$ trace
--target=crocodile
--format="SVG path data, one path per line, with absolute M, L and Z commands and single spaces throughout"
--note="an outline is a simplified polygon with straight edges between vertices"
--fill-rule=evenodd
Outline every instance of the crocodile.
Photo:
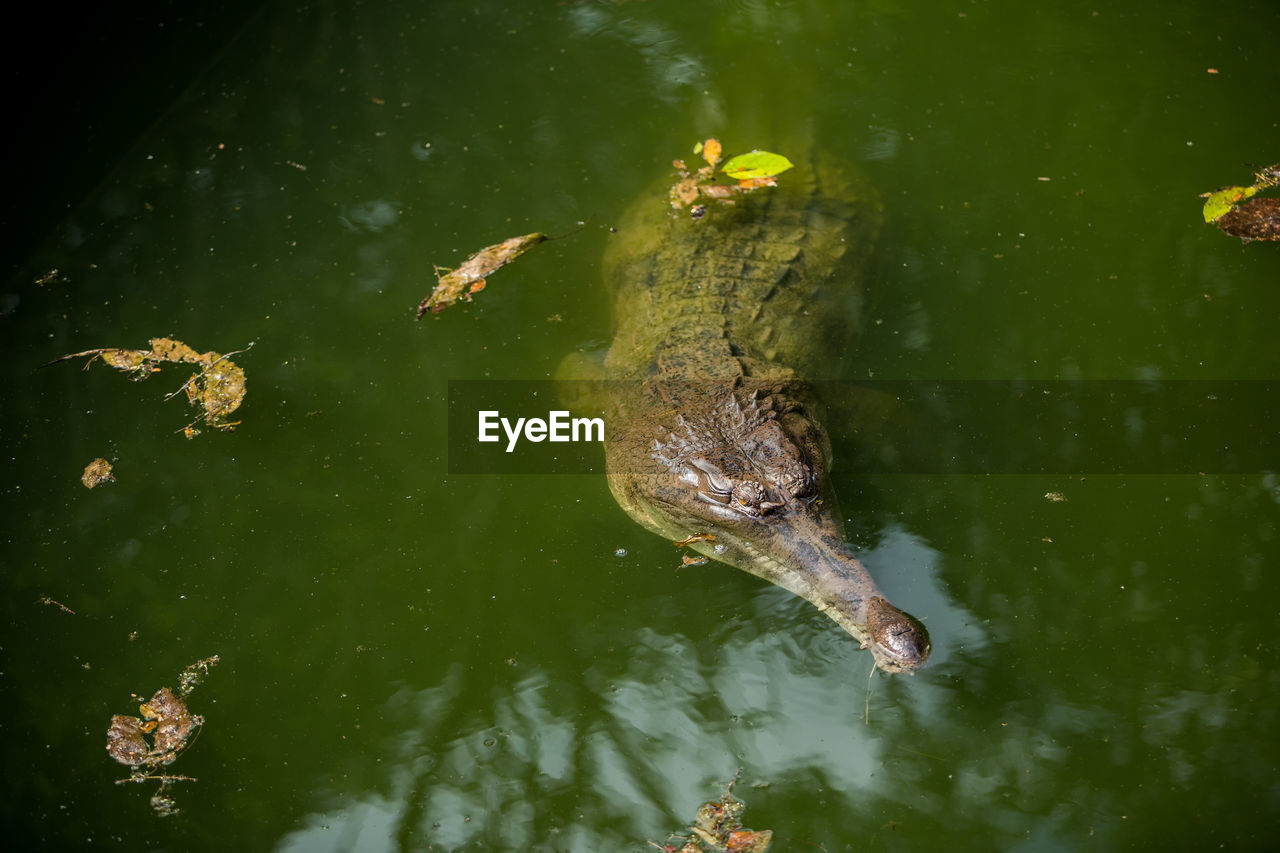
M 742 194 L 731 204 L 710 203 L 702 217 L 673 212 L 664 193 L 645 194 L 621 219 L 604 257 L 605 279 L 616 287 L 614 335 L 603 364 L 607 388 L 605 450 L 608 486 L 622 508 L 647 529 L 674 540 L 696 537 L 692 547 L 703 555 L 746 571 L 807 599 L 871 651 L 876 667 L 890 673 L 914 671 L 929 658 L 930 640 L 923 623 L 892 605 L 847 543 L 829 475 L 831 453 L 813 380 L 828 375 L 855 323 L 865 268 L 881 224 L 879 197 L 849 170 L 814 153 L 780 178 L 779 186 Z

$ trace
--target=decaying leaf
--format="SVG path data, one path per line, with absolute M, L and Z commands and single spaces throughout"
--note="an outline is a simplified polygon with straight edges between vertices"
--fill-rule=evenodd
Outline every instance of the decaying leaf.
M 719 171 L 737 183 L 717 183 L 715 178 L 722 151 L 721 143 L 716 138 L 710 138 L 695 145 L 694 152 L 701 154 L 706 164 L 691 173 L 683 160 L 672 161 L 679 176 L 668 192 L 672 209 L 679 210 L 689 207 L 691 218 L 700 219 L 706 215 L 706 206 L 694 203 L 701 197 L 717 200 L 725 204 L 733 204 L 736 196 L 764 187 L 776 186 L 778 175 L 794 166 L 785 156 L 758 150 L 732 157 Z
M 65 355 L 48 363 L 52 364 L 79 357 L 88 357 L 86 368 L 98 359 L 118 370 L 128 373 L 133 380 L 140 381 L 160 370 L 160 363 L 186 363 L 198 365 L 200 369 L 166 399 L 183 392 L 200 413 L 184 430 L 188 438 L 200 433 L 193 425 L 199 422 L 214 429 L 231 430 L 240 423 L 226 420 L 239 407 L 247 393 L 245 371 L 230 360 L 230 355 L 237 355 L 251 347 L 225 355 L 212 351 L 199 353 L 181 341 L 168 338 L 155 338 L 150 341 L 150 349 L 99 348 Z
M 682 555 L 682 562 L 681 567 L 686 567 L 707 565 L 710 561 L 710 558 L 701 555 L 697 556 Z
M 107 753 L 116 761 L 131 768 L 130 776 L 116 783 L 158 781 L 161 785 L 151 800 L 152 807 L 162 816 L 177 813 L 173 798 L 168 793 L 168 786 L 175 781 L 196 781 L 190 777 L 170 775 L 160 769 L 177 760 L 189 746 L 205 722 L 203 717 L 190 713 L 185 700 L 205 673 L 220 660 L 215 655 L 188 666 L 180 676 L 180 690 L 176 693 L 164 686 L 139 705 L 139 716 L 113 715 L 107 735 Z
M 131 767 L 138 767 L 146 761 L 151 749 L 143 737 L 142 722 L 138 717 L 113 715 L 107 737 L 107 750 L 110 756 L 118 762 Z
M 111 464 L 104 458 L 97 458 L 88 464 L 83 471 L 81 482 L 87 488 L 92 489 L 105 482 L 115 482 Z
M 428 313 L 439 313 L 460 299 L 471 300 L 471 294 L 484 289 L 487 276 L 514 260 L 531 248 L 549 239 L 545 233 L 536 232 L 511 238 L 500 243 L 486 247 L 470 256 L 464 263 L 452 270 L 446 270 L 441 274 L 442 268 L 436 267 L 437 284 L 432 294 L 422 301 L 417 308 L 417 318 L 420 319 Z
M 699 532 L 691 535 L 683 539 L 673 541 L 673 545 L 679 548 L 688 546 L 696 542 L 702 541 L 713 542 L 716 540 L 716 535 L 712 533 Z
M 728 784 L 719 800 L 705 803 L 698 809 L 694 823 L 689 829 L 687 834 L 673 834 L 664 846 L 650 841 L 650 845 L 668 853 L 767 853 L 772 841 L 772 830 L 755 831 L 744 827 L 741 819 L 746 807 L 744 803 L 733 796 L 731 791 L 739 776 L 735 775 L 734 779 Z M 671 838 L 681 842 L 679 848 L 670 842 Z
M 1234 207 L 1216 219 L 1215 223 L 1223 232 L 1239 238 L 1246 243 L 1254 240 L 1269 241 L 1280 241 L 1280 198 L 1268 197 L 1255 199 Z

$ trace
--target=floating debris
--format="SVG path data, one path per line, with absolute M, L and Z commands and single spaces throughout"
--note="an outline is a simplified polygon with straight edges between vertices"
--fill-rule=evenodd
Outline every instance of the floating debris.
M 489 246 L 471 255 L 463 264 L 452 270 L 436 267 L 437 284 L 432 294 L 421 302 L 417 309 L 417 318 L 420 319 L 428 313 L 439 313 L 462 298 L 471 302 L 471 295 L 484 289 L 487 284 L 487 277 L 538 244 L 550 239 L 546 234 L 538 232 L 510 238 L 500 243 Z
M 731 790 L 738 780 L 738 774 L 729 782 L 719 800 L 705 803 L 698 809 L 694 823 L 687 834 L 672 834 L 664 845 L 649 841 L 650 846 L 668 853 L 767 853 L 772 841 L 773 830 L 751 830 L 744 827 L 741 819 L 746 807 L 743 802 L 733 797 Z M 671 843 L 672 838 L 682 843 L 679 847 Z
M 64 284 L 69 283 L 70 279 L 57 268 L 52 268 L 34 279 L 35 284 L 42 287 L 53 284 Z
M 1052 491 L 1044 495 L 1045 499 L 1051 502 L 1066 502 L 1067 498 L 1062 492 Z
M 190 439 L 201 432 L 194 426 L 199 423 L 214 429 L 231 430 L 241 422 L 229 422 L 226 418 L 239 408 L 247 392 L 245 371 L 230 360 L 230 356 L 239 354 L 252 347 L 223 355 L 213 351 L 198 353 L 183 342 L 168 338 L 157 338 L 150 341 L 150 349 L 99 348 L 66 355 L 49 362 L 45 366 L 76 358 L 87 357 L 86 368 L 98 359 L 116 369 L 130 374 L 130 379 L 140 382 L 159 370 L 162 363 L 187 363 L 200 365 L 200 369 L 166 399 L 185 392 L 189 402 L 200 410 L 200 415 L 182 430 Z
M 736 181 L 736 184 L 714 183 L 722 149 L 721 143 L 715 137 L 695 144 L 694 153 L 702 156 L 706 164 L 691 172 L 683 160 L 673 160 L 673 166 L 678 172 L 679 178 L 669 191 L 670 205 L 677 210 L 690 206 L 690 215 L 694 220 L 704 218 L 708 211 L 705 205 L 695 203 L 701 196 L 731 204 L 735 196 L 763 187 L 776 186 L 777 176 L 794 166 L 785 156 L 766 151 L 756 150 L 732 158 L 719 168 L 720 173 Z
M 75 611 L 59 601 L 53 599 L 47 595 L 42 594 L 37 599 L 37 603 L 46 605 L 55 606 L 68 614 L 75 615 Z
M 1255 240 L 1280 241 L 1280 198 L 1252 198 L 1261 191 L 1280 186 L 1280 164 L 1274 164 L 1254 172 L 1254 183 L 1249 186 L 1229 186 L 1200 196 L 1207 199 L 1202 211 L 1205 222 L 1217 225 L 1223 232 L 1239 238 L 1245 243 Z
M 130 777 L 117 780 L 117 784 L 158 781 L 161 785 L 151 799 L 152 808 L 162 817 L 178 813 L 175 801 L 168 789 L 172 783 L 180 781 L 197 781 L 191 777 L 169 774 L 161 769 L 173 763 L 191 744 L 205 722 L 202 716 L 191 714 L 184 700 L 220 659 L 215 655 L 188 666 L 179 677 L 179 690 L 177 694 L 163 686 L 138 707 L 140 716 L 113 715 L 107 735 L 106 751 L 116 761 L 131 768 Z
M 692 557 L 688 555 L 682 555 L 682 561 L 681 568 L 686 567 L 707 565 L 710 561 L 708 557 L 699 555 L 701 556 Z
M 436 266 L 437 285 L 431 294 L 419 304 L 416 313 L 419 320 L 428 313 L 437 314 L 459 300 L 472 301 L 471 296 L 487 287 L 487 277 L 542 242 L 561 239 L 581 231 L 591 221 L 589 217 L 567 233 L 551 236 L 537 232 L 510 238 L 500 243 L 488 246 L 473 254 L 461 265 L 452 270 Z M 558 314 L 548 318 L 548 322 L 558 322 L 561 318 Z
M 104 458 L 96 458 L 85 467 L 81 479 L 82 484 L 88 489 L 92 489 L 105 482 L 114 482 L 115 478 L 112 469 L 112 465 Z

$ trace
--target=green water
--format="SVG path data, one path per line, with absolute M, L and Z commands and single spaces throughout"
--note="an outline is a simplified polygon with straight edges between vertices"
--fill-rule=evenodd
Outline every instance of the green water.
M 767 144 L 796 127 L 863 168 L 880 188 L 887 208 L 858 350 L 842 356 L 848 375 L 903 379 L 1277 379 L 1280 246 L 1240 243 L 1202 224 L 1197 196 L 1280 159 L 1280 18 L 1274 4 L 1098 4 L 762 2 L 331 3 L 269 6 L 53 234 L 4 293 L 3 497 L 3 829 L 25 849 L 283 850 L 640 850 L 682 828 L 739 768 L 748 826 L 775 830 L 774 850 L 1268 849 L 1280 831 L 1277 473 L 1224 476 L 875 476 L 842 469 L 837 484 L 853 538 L 895 602 L 928 623 L 934 661 L 914 677 L 867 679 L 871 659 L 810 605 L 724 566 L 676 571 L 678 552 L 622 515 L 598 476 L 446 477 L 445 390 L 448 379 L 546 379 L 570 350 L 597 350 L 608 341 L 608 289 L 599 272 L 610 223 L 698 138 L 715 133 L 734 151 Z M 107 725 L 195 661 L 217 653 L 222 661 L 189 700 L 207 725 L 171 770 L 198 779 L 174 787 L 181 815 L 161 819 L 104 750 Z M 235 356 L 249 378 L 239 429 L 186 440 L 175 368 L 135 384 L 103 367 L 37 366 L 68 351 L 145 344 L 163 334 Z M 411 311 L 435 281 L 431 270 L 514 233 L 567 231 L 592 216 L 582 233 L 540 247 L 495 277 L 474 303 L 417 324 Z M 98 455 L 114 460 L 117 482 L 86 491 L 79 472 Z M 31 278 L 56 266 L 66 280 L 36 286 Z

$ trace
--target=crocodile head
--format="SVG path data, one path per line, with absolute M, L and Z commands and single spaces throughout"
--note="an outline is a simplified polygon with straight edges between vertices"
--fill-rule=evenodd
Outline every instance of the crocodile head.
M 911 671 L 925 662 L 931 649 L 926 629 L 917 620 L 890 604 L 844 541 L 836 503 L 827 477 L 828 445 L 819 423 L 807 414 L 804 406 L 777 393 L 765 395 L 723 387 L 663 396 L 673 422 L 670 427 L 644 417 L 650 438 L 646 448 L 638 441 L 615 441 L 609 449 L 610 485 L 623 508 L 649 528 L 674 540 L 701 533 L 716 537 L 693 545 L 702 553 L 762 577 L 809 600 L 871 650 L 878 667 L 887 672 Z

